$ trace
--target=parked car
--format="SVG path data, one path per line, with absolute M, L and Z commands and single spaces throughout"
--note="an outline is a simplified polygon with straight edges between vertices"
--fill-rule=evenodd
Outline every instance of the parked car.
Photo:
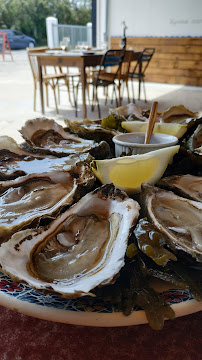
M 33 38 L 26 35 L 21 32 L 16 30 L 6 29 L 0 29 L 0 32 L 6 33 L 8 38 L 9 43 L 12 50 L 19 49 L 23 49 L 27 47 L 32 48 L 35 46 L 36 46 L 36 40 Z

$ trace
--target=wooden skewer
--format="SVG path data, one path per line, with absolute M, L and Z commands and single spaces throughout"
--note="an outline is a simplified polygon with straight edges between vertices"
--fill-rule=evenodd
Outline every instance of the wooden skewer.
M 143 143 L 148 144 L 149 144 L 152 133 L 153 132 L 154 124 L 156 120 L 157 110 L 158 106 L 158 102 L 154 102 L 151 109 L 149 118 L 146 130 L 145 138 L 145 142 Z

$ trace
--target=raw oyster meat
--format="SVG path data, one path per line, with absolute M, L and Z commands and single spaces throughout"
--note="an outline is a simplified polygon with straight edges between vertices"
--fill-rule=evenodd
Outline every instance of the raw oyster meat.
M 169 240 L 170 246 L 182 251 L 185 253 L 190 255 L 198 261 L 202 261 L 202 203 L 184 198 L 176 195 L 172 192 L 153 187 L 147 184 L 143 184 L 142 187 L 143 191 L 141 195 L 149 218 L 152 222 L 160 231 L 166 235 Z
M 65 119 L 64 121 L 66 124 L 69 131 L 83 138 L 88 139 L 92 139 L 98 142 L 105 140 L 110 146 L 110 148 L 114 148 L 114 144 L 112 140 L 112 138 L 120 132 L 116 130 L 103 127 L 101 124 L 94 121 L 86 121 L 86 120 L 81 122 L 75 121 L 73 121 Z
M 32 174 L 9 181 L 0 182 L 0 242 L 7 240 L 10 235 L 28 225 L 36 221 L 43 216 L 52 216 L 58 214 L 61 209 L 62 208 L 67 205 L 71 205 L 73 201 L 77 200 L 91 188 L 95 180 L 93 173 L 88 165 L 84 163 L 79 163 L 68 171 L 59 169 L 51 172 L 38 174 Z
M 23 149 L 21 155 L 14 153 L 7 153 L 1 156 L 0 161 L 0 182 L 5 181 L 12 180 L 19 177 L 26 177 L 27 175 L 51 172 L 52 171 L 56 171 L 67 170 L 76 165 L 76 163 L 83 161 L 89 163 L 94 159 L 89 153 L 75 155 L 71 155 L 64 157 L 60 158 L 53 156 L 48 155 L 42 156 L 33 154 L 23 154 Z
M 202 202 L 202 177 L 198 176 L 194 176 L 189 174 L 185 175 L 175 175 L 163 178 L 162 179 L 158 181 L 157 186 L 159 186 L 172 191 L 177 192 L 177 194 L 182 196 L 187 197 L 193 200 Z
M 92 155 L 101 153 L 102 156 L 107 157 L 109 151 L 110 154 L 109 146 L 105 141 L 99 144 L 92 140 L 86 140 L 65 131 L 63 127 L 52 120 L 44 118 L 40 118 L 32 120 L 28 120 L 22 128 L 20 132 L 27 143 L 32 148 L 39 153 L 50 154 L 57 156 L 66 156 L 72 154 L 78 154 L 88 152 Z
M 112 184 L 108 184 L 97 189 L 86 195 L 78 202 L 52 222 L 47 229 L 29 230 L 27 229 L 14 234 L 10 240 L 2 245 L 0 249 L 0 263 L 3 271 L 8 274 L 14 279 L 18 281 L 24 281 L 34 288 L 40 290 L 56 292 L 64 297 L 71 298 L 86 295 L 94 295 L 90 292 L 99 285 L 104 285 L 113 282 L 120 270 L 124 265 L 125 252 L 127 247 L 128 239 L 139 215 L 139 204 L 128 196 L 123 192 L 115 188 Z

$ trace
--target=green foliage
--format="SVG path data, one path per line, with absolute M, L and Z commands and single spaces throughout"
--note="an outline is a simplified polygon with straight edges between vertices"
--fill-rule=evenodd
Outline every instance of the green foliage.
M 77 1 L 73 0 L 0 0 L 0 28 L 11 28 L 19 30 L 30 36 L 36 38 L 37 44 L 41 45 L 46 43 L 46 18 L 49 16 L 54 16 L 58 18 L 58 24 L 85 25 L 91 21 L 91 0 L 87 0 L 79 1 L 79 6 Z

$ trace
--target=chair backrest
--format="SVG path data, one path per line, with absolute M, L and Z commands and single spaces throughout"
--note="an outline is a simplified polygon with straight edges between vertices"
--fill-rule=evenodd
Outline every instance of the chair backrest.
M 38 71 L 38 67 L 37 58 L 38 57 L 34 56 L 34 53 L 44 52 L 49 49 L 47 48 L 49 47 L 36 47 L 34 48 L 27 48 L 27 53 L 31 69 L 33 76 L 35 82 L 39 80 Z
M 116 67 L 116 71 L 114 72 L 113 73 L 115 78 L 117 74 L 121 69 L 121 66 L 124 58 L 125 52 L 125 50 L 123 49 L 113 50 L 115 49 L 109 49 L 104 55 L 101 61 L 100 68 L 99 72 L 100 72 L 101 72 L 103 68 L 105 69 L 108 67 Z M 98 72 L 98 77 L 99 79 L 99 74 Z
M 137 76 L 144 76 L 146 70 L 152 58 L 155 51 L 155 48 L 145 48 L 140 54 L 135 66 L 134 67 L 132 73 L 133 74 Z
M 43 47 L 27 48 L 27 52 L 30 65 L 34 80 L 36 83 L 39 79 L 38 72 L 38 68 L 37 57 L 33 55 L 36 53 L 44 52 L 50 49 L 46 46 L 45 48 L 45 46 Z M 60 67 L 53 67 L 54 72 L 57 74 L 62 74 L 62 68 Z M 45 66 L 42 67 L 43 74 L 47 74 L 47 70 Z M 51 48 L 51 50 L 61 50 L 61 47 L 56 47 L 58 48 Z
M 143 75 L 144 75 L 147 68 L 152 58 L 155 51 L 155 48 L 145 48 L 140 55 L 140 56 L 138 60 L 139 70 L 142 76 Z
M 133 58 L 133 53 L 135 53 L 131 50 L 126 50 L 125 53 L 122 64 L 121 69 L 121 75 L 128 75 L 128 74 L 130 70 L 130 66 Z

